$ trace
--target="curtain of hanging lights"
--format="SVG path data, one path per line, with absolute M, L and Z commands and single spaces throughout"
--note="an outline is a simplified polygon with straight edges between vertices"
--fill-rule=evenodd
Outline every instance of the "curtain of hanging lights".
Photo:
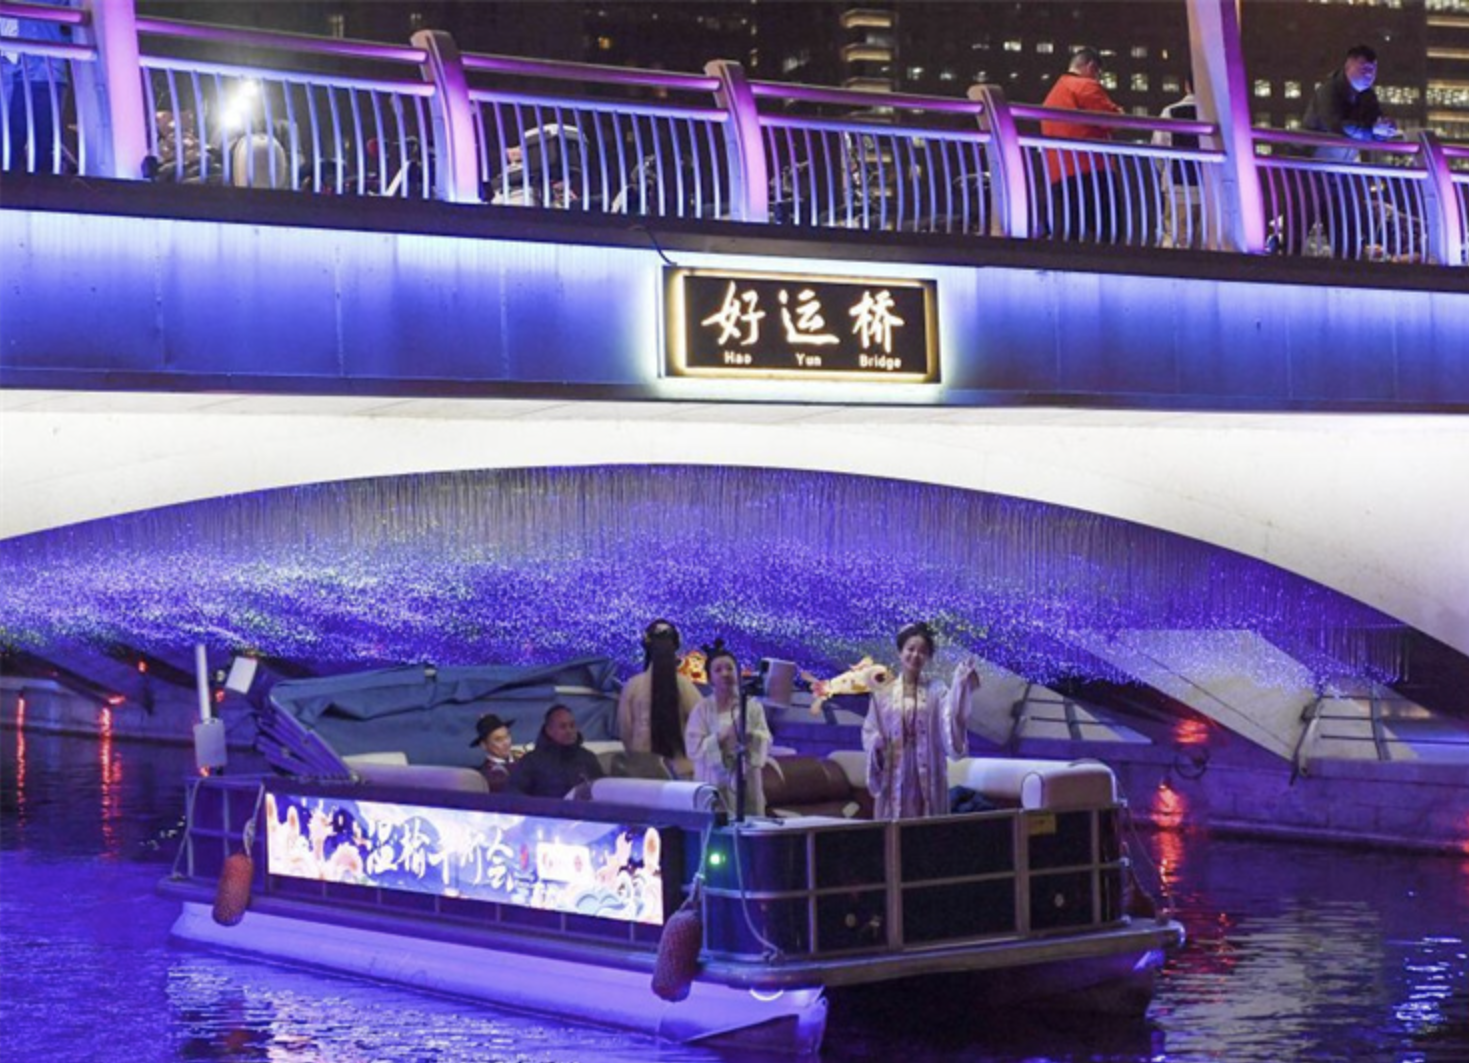
M 947 654 L 970 651 L 1042 683 L 1067 678 L 1126 679 L 1071 642 L 1071 637 L 1143 629 L 1256 631 L 1326 678 L 1348 672 L 1390 682 L 1399 677 L 1401 625 L 1369 607 L 1257 560 L 1148 527 L 1051 505 L 942 487 L 826 473 L 729 468 L 639 466 L 466 472 L 331 483 L 217 499 L 109 519 L 0 543 L 0 640 L 18 648 L 47 650 L 73 641 L 175 651 L 201 639 L 215 647 L 320 662 L 544 663 L 573 656 L 606 655 L 635 664 L 639 632 L 652 617 L 671 617 L 684 631 L 686 648 L 722 635 L 746 657 L 788 658 L 821 675 L 840 671 L 865 653 L 888 659 L 892 632 L 912 619 L 929 619 L 942 634 Z

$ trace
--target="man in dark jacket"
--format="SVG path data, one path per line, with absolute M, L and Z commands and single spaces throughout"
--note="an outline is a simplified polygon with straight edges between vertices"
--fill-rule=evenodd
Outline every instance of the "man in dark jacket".
M 1377 73 L 1377 59 L 1375 51 L 1367 45 L 1358 45 L 1348 50 L 1344 64 L 1316 86 L 1302 123 L 1305 130 L 1342 136 L 1355 141 L 1385 140 L 1399 136 L 1396 124 L 1382 116 L 1381 107 L 1373 86 Z M 1316 157 L 1338 161 L 1356 161 L 1358 154 L 1356 145 L 1317 147 L 1314 153 Z
M 582 745 L 582 737 L 571 709 L 557 703 L 548 710 L 534 749 L 519 761 L 512 770 L 508 787 L 509 791 L 531 796 L 561 798 L 578 786 L 598 778 L 603 774 L 597 757 Z
M 1384 118 L 1373 86 L 1377 73 L 1376 51 L 1364 44 L 1350 48 L 1342 66 L 1317 85 L 1302 123 L 1304 130 L 1346 137 L 1340 146 L 1324 145 L 1313 148 L 1315 158 L 1337 162 L 1355 162 L 1359 157 L 1358 144 L 1397 137 L 1398 129 L 1390 119 Z M 1364 243 L 1371 243 L 1371 203 L 1362 202 L 1359 186 L 1349 177 L 1330 175 L 1324 178 L 1319 200 L 1314 194 L 1302 212 L 1307 234 L 1302 241 L 1307 254 L 1334 254 L 1338 257 L 1355 259 L 1361 255 Z M 1326 250 L 1314 236 L 1319 229 L 1332 250 Z

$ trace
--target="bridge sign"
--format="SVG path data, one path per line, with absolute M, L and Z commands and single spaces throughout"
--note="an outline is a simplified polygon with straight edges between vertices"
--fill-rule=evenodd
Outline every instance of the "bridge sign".
M 860 278 L 673 268 L 665 271 L 665 374 L 673 376 L 934 383 L 939 380 L 935 282 L 889 278 Z

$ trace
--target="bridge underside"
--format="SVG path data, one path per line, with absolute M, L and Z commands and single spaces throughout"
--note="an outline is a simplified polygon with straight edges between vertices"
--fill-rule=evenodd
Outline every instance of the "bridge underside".
M 883 647 L 892 626 L 919 613 L 937 617 L 996 668 L 995 681 L 1047 684 L 1107 710 L 1224 721 L 1280 756 L 1305 729 L 1298 700 L 1332 682 L 1382 703 L 1381 684 L 1457 716 L 1469 635 L 1469 496 L 1458 487 L 1469 446 L 1460 418 L 1423 415 L 1469 409 L 1469 376 L 1458 340 L 1469 334 L 1469 298 L 1430 273 L 1174 253 L 1133 253 L 833 232 L 777 239 L 734 224 L 658 231 L 439 204 L 382 204 L 365 230 L 360 210 L 323 200 L 93 185 L 53 196 L 53 185 L 7 188 L 1 226 L 4 403 L 0 563 L 7 568 L 7 638 L 38 675 L 67 653 L 147 653 L 186 676 L 188 640 L 264 651 L 305 669 L 408 656 L 443 660 L 605 652 L 630 661 L 639 620 L 676 612 L 704 636 L 742 633 L 750 653 L 788 656 L 828 671 Z M 915 384 L 669 378 L 660 367 L 663 276 L 667 266 L 924 280 L 936 285 L 940 381 Z M 603 508 L 549 521 L 574 538 L 539 556 L 547 515 L 526 500 L 586 498 L 591 491 Z M 627 557 L 615 550 L 659 541 L 671 513 L 686 537 Z M 352 521 L 301 522 L 303 507 L 329 513 L 350 495 Z M 1226 660 L 1251 679 L 1227 691 L 1208 677 Z M 499 516 L 442 508 L 445 498 L 489 500 Z M 503 534 L 520 560 L 485 576 Z M 505 499 L 520 499 L 519 520 L 503 525 Z M 725 491 L 744 506 L 704 512 Z M 1260 721 L 1266 699 L 1288 727 Z

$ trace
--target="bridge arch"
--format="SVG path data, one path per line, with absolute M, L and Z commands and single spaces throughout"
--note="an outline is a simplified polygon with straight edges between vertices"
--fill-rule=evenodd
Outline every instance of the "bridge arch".
M 1463 652 L 1469 652 L 1469 561 L 1462 529 L 1469 525 L 1469 498 L 1451 482 L 1469 463 L 1469 440 L 1452 420 L 1393 416 L 1175 415 L 1155 413 L 636 403 L 408 400 L 186 396 L 66 396 L 12 392 L 3 425 L 3 536 L 10 538 L 122 513 L 285 486 L 466 470 L 615 466 L 719 466 L 849 474 L 999 495 L 1065 507 L 1183 536 L 1268 563 L 1357 600 Z

